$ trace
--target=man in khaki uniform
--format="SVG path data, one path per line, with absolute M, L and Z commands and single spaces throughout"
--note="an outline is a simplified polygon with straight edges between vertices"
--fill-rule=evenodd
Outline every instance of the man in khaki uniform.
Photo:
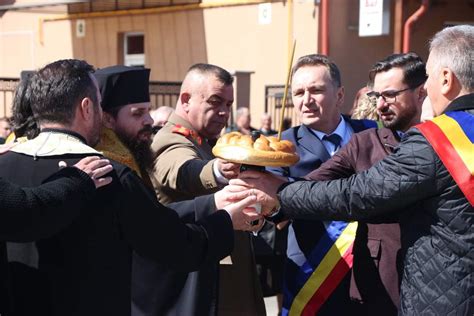
M 156 155 L 153 169 L 149 174 L 160 202 L 167 203 L 189 199 L 214 192 L 226 185 L 229 179 L 237 176 L 240 166 L 217 159 L 212 154 L 212 144 L 226 125 L 233 102 L 233 77 L 225 70 L 217 66 L 206 64 L 196 64 L 190 68 L 183 82 L 175 112 L 169 117 L 168 122 L 156 135 L 152 144 L 152 150 Z M 236 232 L 234 250 L 231 257 L 218 266 L 218 262 L 211 262 L 204 269 L 190 274 L 167 270 L 169 278 L 163 278 L 163 267 L 160 272 L 162 276 L 156 285 L 164 290 L 148 289 L 143 293 L 157 293 L 160 297 L 155 298 L 156 307 L 150 307 L 158 315 L 243 315 L 265 315 L 263 298 L 256 274 L 255 261 L 248 232 Z M 199 220 L 198 216 L 191 214 L 189 221 Z M 151 312 L 145 315 L 155 315 Z
M 154 139 L 152 145 L 152 149 L 156 156 L 154 168 L 150 175 L 158 197 L 162 203 L 168 203 L 180 200 L 186 200 L 201 195 L 212 193 L 227 184 L 227 179 L 238 176 L 239 165 L 225 162 L 213 156 L 211 142 L 218 138 L 221 131 L 226 125 L 233 102 L 233 77 L 224 69 L 204 64 L 192 66 L 184 80 L 175 112 L 168 118 L 168 122 Z

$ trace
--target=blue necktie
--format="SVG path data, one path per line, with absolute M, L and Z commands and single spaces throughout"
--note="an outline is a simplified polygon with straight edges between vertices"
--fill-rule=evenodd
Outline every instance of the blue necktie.
M 341 143 L 342 139 L 338 134 L 333 134 L 329 135 L 325 135 L 322 139 L 330 142 L 335 145 L 335 152 L 341 147 Z

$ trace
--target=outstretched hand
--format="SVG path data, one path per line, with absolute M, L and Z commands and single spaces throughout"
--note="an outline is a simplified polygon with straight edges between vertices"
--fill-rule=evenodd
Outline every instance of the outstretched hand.
M 73 166 L 81 170 L 89 175 L 95 184 L 96 188 L 99 188 L 109 184 L 113 181 L 111 177 L 102 177 L 107 174 L 113 170 L 113 168 L 109 160 L 101 158 L 97 156 L 91 156 L 82 159 L 77 163 Z M 59 164 L 59 168 L 66 167 L 66 163 L 62 160 Z
M 262 225 L 252 225 L 252 222 L 256 220 L 263 221 L 262 216 L 252 207 L 256 202 L 256 196 L 251 195 L 239 201 L 229 204 L 224 208 L 229 214 L 231 218 L 233 225 L 234 230 L 251 231 L 258 231 Z
M 283 183 L 288 182 L 286 178 L 273 175 L 267 172 L 250 171 L 242 172 L 239 176 L 239 178 L 230 180 L 228 190 L 234 194 L 230 198 L 241 198 L 245 196 L 253 195 L 257 195 L 257 202 L 261 203 L 262 207 L 262 215 L 266 216 L 271 214 L 272 210 L 279 205 L 279 203 L 276 195 L 278 189 Z
M 231 179 L 235 178 L 239 175 L 240 167 L 242 165 L 235 163 L 229 162 L 221 159 L 217 159 L 217 165 L 220 172 L 226 179 Z

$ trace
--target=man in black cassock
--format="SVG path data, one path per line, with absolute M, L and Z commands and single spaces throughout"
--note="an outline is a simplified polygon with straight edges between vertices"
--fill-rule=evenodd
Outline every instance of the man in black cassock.
M 112 184 L 100 189 L 94 201 L 95 208 L 82 208 L 79 217 L 65 229 L 36 243 L 38 251 L 37 270 L 22 264 L 21 259 L 15 262 L 9 248 L 8 285 L 11 312 L 6 315 L 130 315 L 130 295 L 131 253 L 132 249 L 141 255 L 171 266 L 188 271 L 194 270 L 209 260 L 218 260 L 229 254 L 233 245 L 233 222 L 245 206 L 254 203 L 254 198 L 248 198 L 211 214 L 196 225 L 184 225 L 174 211 L 159 204 L 154 195 L 131 169 L 121 164 L 113 163 Z M 62 60 L 50 64 L 41 69 L 31 77 L 32 109 L 41 130 L 40 136 L 16 146 L 10 152 L 0 156 L 0 176 L 22 186 L 37 186 L 57 170 L 59 160 L 71 165 L 86 156 L 102 154 L 92 148 L 99 141 L 101 120 L 100 96 L 92 67 L 83 61 L 73 60 Z M 185 202 L 175 207 L 215 208 L 214 198 L 204 196 L 199 203 Z

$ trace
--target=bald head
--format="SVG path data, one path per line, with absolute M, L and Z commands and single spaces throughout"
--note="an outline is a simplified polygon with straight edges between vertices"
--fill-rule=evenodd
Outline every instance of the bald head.
M 150 114 L 154 122 L 152 126 L 156 126 L 163 127 L 166 123 L 169 117 L 174 110 L 172 107 L 166 106 L 161 106 L 154 110 L 150 111 Z
M 227 121 L 233 101 L 233 77 L 229 72 L 222 68 L 214 65 L 206 64 L 196 64 L 189 69 L 183 81 L 181 88 L 179 97 L 176 108 L 176 114 L 184 119 L 202 136 L 206 138 L 217 138 Z
M 222 68 L 218 66 L 209 64 L 204 64 L 200 63 L 194 65 L 190 67 L 184 79 L 182 84 L 180 93 L 183 93 L 183 91 L 190 91 L 198 89 L 204 85 L 208 85 L 209 78 L 213 78 L 220 82 L 224 85 L 228 86 L 233 84 L 233 77 L 229 72 Z

